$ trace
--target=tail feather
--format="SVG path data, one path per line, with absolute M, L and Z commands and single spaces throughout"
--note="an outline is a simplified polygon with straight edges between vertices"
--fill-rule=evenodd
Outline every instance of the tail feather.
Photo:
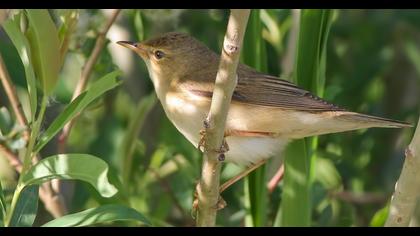
M 343 119 L 348 120 L 354 122 L 367 123 L 365 124 L 369 126 L 372 127 L 395 128 L 413 127 L 413 125 L 409 123 L 402 121 L 394 120 L 375 116 L 358 113 L 350 112 L 340 116 L 339 119 Z

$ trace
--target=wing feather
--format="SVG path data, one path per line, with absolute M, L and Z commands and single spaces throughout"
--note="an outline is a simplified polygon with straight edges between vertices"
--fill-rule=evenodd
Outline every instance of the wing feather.
M 245 65 L 241 64 L 238 68 L 238 83 L 235 89 L 231 101 L 262 106 L 267 106 L 300 111 L 316 112 L 333 111 L 345 111 L 345 109 L 341 108 L 322 99 L 288 81 L 272 76 L 261 73 Z M 203 70 L 197 78 L 184 78 L 180 84 L 189 91 L 196 95 L 211 98 L 216 74 L 216 70 Z

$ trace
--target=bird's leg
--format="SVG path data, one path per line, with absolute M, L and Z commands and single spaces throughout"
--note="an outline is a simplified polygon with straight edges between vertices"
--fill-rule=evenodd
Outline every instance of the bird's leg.
M 229 136 L 230 132 L 226 131 L 225 130 L 223 141 L 221 147 L 218 149 L 212 151 L 214 151 L 219 154 L 218 159 L 220 161 L 224 161 L 225 159 L 225 155 L 223 154 L 229 151 L 229 147 L 227 143 L 225 138 L 228 136 Z M 205 119 L 203 123 L 204 125 L 204 129 L 201 129 L 199 133 L 200 133 L 200 137 L 201 136 L 197 147 L 199 150 L 204 152 L 205 146 L 205 139 L 206 131 L 209 127 L 208 121 L 206 120 Z M 200 148 L 203 147 L 203 150 Z
M 198 188 L 200 188 L 199 183 L 197 183 L 196 186 L 196 188 L 194 192 L 194 199 L 193 201 L 191 215 L 194 220 L 195 218 L 197 213 L 198 207 Z M 226 207 L 227 205 L 226 201 L 219 195 L 218 201 L 214 207 L 217 209 L 215 210 L 220 210 Z
M 232 178 L 219 187 L 219 193 L 220 194 L 224 191 L 229 187 L 253 171 L 267 162 L 267 158 L 251 166 L 236 176 Z M 197 183 L 195 192 L 194 193 L 194 198 L 192 210 L 192 214 L 193 218 L 195 218 L 198 207 L 198 193 L 199 183 Z M 219 195 L 219 198 L 217 203 L 215 207 L 216 207 L 217 210 L 220 210 L 226 207 L 227 205 L 226 201 Z
M 236 176 L 232 178 L 223 184 L 221 186 L 219 190 L 220 192 L 221 193 L 227 189 L 229 187 L 241 179 L 246 176 L 253 171 L 267 162 L 267 159 L 265 159 L 251 166 Z
M 229 135 L 229 134 L 230 133 L 225 131 L 222 144 L 220 148 L 216 150 L 212 150 L 219 154 L 218 156 L 218 160 L 221 161 L 225 161 L 225 155 L 223 154 L 229 151 L 229 147 L 225 138 Z M 203 122 L 204 129 L 200 129 L 200 140 L 198 144 L 198 148 L 199 150 L 204 152 L 205 146 L 205 139 L 206 131 L 209 127 L 210 126 L 207 119 Z M 192 217 L 195 218 L 198 208 L 198 191 L 200 187 L 200 183 L 196 183 L 196 188 L 194 194 L 194 198 L 192 206 Z M 217 203 L 214 207 L 218 210 L 225 208 L 227 204 L 225 200 L 219 195 L 219 198 Z M 200 148 L 203 147 L 203 150 Z

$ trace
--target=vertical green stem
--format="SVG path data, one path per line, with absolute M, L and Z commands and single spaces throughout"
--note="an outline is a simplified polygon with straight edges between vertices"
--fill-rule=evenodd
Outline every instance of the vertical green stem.
M 264 165 L 245 177 L 245 205 L 248 210 L 248 212 L 245 218 L 245 226 L 264 226 L 266 222 L 267 204 L 266 173 L 266 169 Z M 265 43 L 262 37 L 262 25 L 260 17 L 260 10 L 253 10 L 250 16 L 248 28 L 245 37 L 244 44 L 243 62 L 248 65 L 262 72 L 267 72 L 266 50 Z
M 314 165 L 316 158 L 314 151 L 317 147 L 318 142 L 317 138 L 306 138 L 303 140 L 298 140 L 294 142 L 287 148 L 285 158 L 285 166 L 284 187 L 282 197 L 281 209 L 279 209 L 275 225 L 290 226 L 310 226 L 311 222 L 311 188 L 314 177 Z M 295 83 L 319 96 L 322 96 L 325 80 L 325 58 L 326 42 L 331 22 L 332 10 L 302 10 L 301 14 L 300 25 L 294 74 L 293 78 Z
M 22 178 L 28 170 L 29 169 L 31 164 L 32 158 L 37 153 L 32 153 L 35 143 L 39 133 L 40 129 L 44 116 L 47 104 L 48 98 L 45 94 L 42 99 L 41 106 L 38 116 L 32 127 L 28 145 L 27 150 L 26 150 L 23 162 L 23 166 L 17 186 L 13 196 L 10 211 L 8 212 L 8 216 L 6 221 L 6 225 L 8 226 L 10 222 L 11 217 L 15 208 L 20 195 L 22 190 L 21 183 Z

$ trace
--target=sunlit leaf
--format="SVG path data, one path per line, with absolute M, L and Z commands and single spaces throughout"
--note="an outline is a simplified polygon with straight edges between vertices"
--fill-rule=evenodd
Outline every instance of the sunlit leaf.
M 81 180 L 89 183 L 104 197 L 110 197 L 116 194 L 117 190 L 113 185 L 109 183 L 107 175 L 108 173 L 108 164 L 99 158 L 88 154 L 57 154 L 43 159 L 32 167 L 28 171 L 21 179 L 21 185 L 23 187 L 35 184 L 39 184 L 52 179 L 66 179 Z
M 48 11 L 44 9 L 29 9 L 25 11 L 29 21 L 29 28 L 27 32 L 27 36 L 31 49 L 32 62 L 35 69 L 35 73 L 42 83 L 44 93 L 48 95 L 53 91 L 57 81 L 60 68 L 60 44 L 57 29 Z
M 21 60 L 24 67 L 27 84 L 31 111 L 31 120 L 28 122 L 34 121 L 36 112 L 37 104 L 37 98 L 36 81 L 34 69 L 32 65 L 31 56 L 31 52 L 29 43 L 27 39 L 24 34 L 20 30 L 20 25 L 19 18 L 15 17 L 14 19 L 10 19 L 3 24 L 3 27 L 16 48 Z
M 52 123 L 48 128 L 41 136 L 39 140 L 34 149 L 35 152 L 37 152 L 43 148 L 64 126 L 67 123 L 76 116 L 84 109 L 93 101 L 102 95 L 109 90 L 121 84 L 121 81 L 117 77 L 122 73 L 119 71 L 115 71 L 106 75 L 94 83 L 92 85 L 89 89 L 81 94 L 67 106 L 64 110 Z
M 28 227 L 32 226 L 37 214 L 38 206 L 38 200 L 39 186 L 35 185 L 26 188 L 20 193 L 19 198 L 13 212 L 8 226 L 13 227 Z
M 135 210 L 131 208 L 125 206 L 119 205 L 104 205 L 96 208 L 92 208 L 84 211 L 72 214 L 67 215 L 57 219 L 51 221 L 43 225 L 43 227 L 79 227 L 109 222 L 116 221 L 126 221 L 128 220 L 141 222 L 142 224 L 151 225 L 150 221 L 145 218 L 142 214 Z

